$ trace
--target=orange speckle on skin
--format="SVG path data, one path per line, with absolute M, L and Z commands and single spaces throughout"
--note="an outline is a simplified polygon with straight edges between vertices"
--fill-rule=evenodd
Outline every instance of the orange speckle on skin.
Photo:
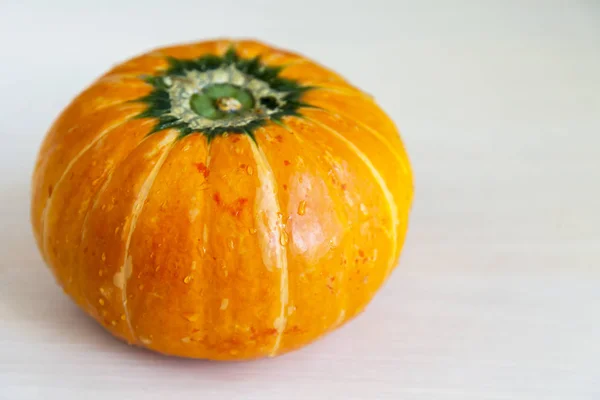
M 288 160 L 284 160 L 283 162 L 285 166 L 288 166 L 292 163 Z
M 198 172 L 202 173 L 205 178 L 209 177 L 210 171 L 206 165 L 202 162 L 199 163 L 194 163 L 194 165 L 198 171 Z
M 342 190 L 346 190 L 347 189 L 347 185 L 344 183 L 345 184 L 341 184 L 341 188 Z
M 358 253 L 360 257 L 364 257 L 365 255 L 364 251 L 361 249 L 360 250 L 359 248 Z
M 235 217 L 239 217 L 239 215 L 243 210 L 248 201 L 248 198 L 245 198 L 241 197 L 243 198 L 238 198 L 229 209 L 230 213 Z
M 274 138 L 280 143 L 284 142 L 283 141 L 283 137 L 282 135 L 278 135 Z
M 227 204 L 222 200 L 220 195 L 218 192 L 213 195 L 213 199 L 218 206 L 221 206 L 234 217 L 239 217 L 249 200 L 248 198 L 242 197 L 236 199 L 233 203 Z
M 283 188 L 286 192 L 288 188 L 289 187 L 285 184 L 283 184 Z

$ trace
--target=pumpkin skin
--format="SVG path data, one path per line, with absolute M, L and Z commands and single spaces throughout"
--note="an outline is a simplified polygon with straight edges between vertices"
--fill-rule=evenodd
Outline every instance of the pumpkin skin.
M 72 101 L 51 127 L 41 147 L 33 176 L 31 219 L 40 252 L 65 292 L 86 312 L 119 339 L 168 355 L 219 360 L 247 359 L 279 355 L 307 344 L 356 316 L 366 306 L 397 264 L 406 232 L 413 187 L 409 162 L 395 125 L 371 98 L 335 73 L 303 57 L 254 41 L 216 40 L 159 49 L 134 58 L 111 69 Z

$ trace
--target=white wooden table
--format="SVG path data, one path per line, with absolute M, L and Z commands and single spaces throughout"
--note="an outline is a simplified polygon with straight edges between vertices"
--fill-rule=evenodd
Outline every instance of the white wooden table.
M 371 0 L 352 5 L 345 1 L 310 0 L 293 2 L 189 1 L 99 1 L 0 1 L 0 138 L 0 399 L 366 399 L 433 400 L 600 399 L 600 5 L 597 1 L 547 2 L 431 2 Z M 111 64 L 158 45 L 225 35 L 256 37 L 303 53 L 333 68 L 374 95 L 399 124 L 415 168 L 416 194 L 409 234 L 400 266 L 363 316 L 322 341 L 287 356 L 250 363 L 216 363 L 168 358 L 127 347 L 111 338 L 73 306 L 54 283 L 36 251 L 28 223 L 29 180 L 38 145 L 52 120 L 74 95 Z

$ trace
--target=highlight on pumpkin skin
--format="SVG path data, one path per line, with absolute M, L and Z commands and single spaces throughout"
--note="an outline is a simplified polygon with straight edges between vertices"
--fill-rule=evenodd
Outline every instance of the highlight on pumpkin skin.
M 332 141 L 313 140 L 315 129 L 307 125 L 300 125 L 292 118 L 287 118 L 285 127 L 270 126 L 257 130 L 256 137 L 259 146 L 264 149 L 274 169 L 279 187 L 280 204 L 288 204 L 286 217 L 289 242 L 289 284 L 288 327 L 280 347 L 291 350 L 315 339 L 325 332 L 315 329 L 305 329 L 316 320 L 333 329 L 355 316 L 376 291 L 383 279 L 383 272 L 387 267 L 387 260 L 393 256 L 388 245 L 381 241 L 371 248 L 373 236 L 383 225 L 378 212 L 387 208 L 377 187 L 363 184 L 360 191 L 355 187 L 354 176 L 370 176 L 365 166 L 352 162 L 356 157 L 350 150 L 338 151 L 339 157 L 333 155 Z M 364 227 L 360 231 L 347 227 Z M 382 229 L 378 234 L 385 234 Z M 364 244 L 357 248 L 358 243 Z
M 41 147 L 33 177 L 32 224 L 40 250 L 58 282 L 75 302 L 112 334 L 129 343 L 169 355 L 220 360 L 250 359 L 280 355 L 309 344 L 357 316 L 371 300 L 396 266 L 405 237 L 413 191 L 412 172 L 395 125 L 372 99 L 334 72 L 303 57 L 253 40 L 219 40 L 159 48 L 113 67 L 76 98 L 52 126 Z
M 391 216 L 392 228 L 390 234 L 393 243 L 396 244 L 398 235 L 397 231 L 400 221 L 398 215 L 397 205 L 389 186 L 384 178 L 368 156 L 362 151 L 358 147 L 344 135 L 325 123 L 321 122 L 318 118 L 305 118 L 307 121 L 320 127 L 334 135 L 353 151 L 356 155 L 367 167 L 380 187 L 388 206 Z M 393 259 L 392 259 L 388 268 L 390 271 L 393 266 Z M 392 253 L 394 258 L 396 254 L 396 250 L 395 246 Z
M 306 93 L 302 99 L 306 102 L 315 105 L 320 112 L 326 113 L 335 118 L 339 118 L 352 125 L 358 125 L 353 130 L 364 130 L 364 136 L 373 136 L 386 147 L 385 151 L 392 152 L 402 169 L 396 177 L 406 185 L 413 187 L 412 172 L 406 151 L 394 124 L 384 111 L 377 106 L 373 99 L 365 95 L 353 95 L 348 93 L 330 92 L 320 86 L 317 90 Z M 400 206 L 405 207 L 411 203 L 413 190 L 405 195 L 395 199 L 398 202 L 404 203 Z M 311 109 L 304 109 L 300 113 L 314 115 Z M 352 132 L 347 129 L 342 129 L 341 133 Z
M 378 287 L 383 281 L 387 271 L 395 259 L 398 250 L 397 239 L 398 234 L 397 221 L 393 212 L 395 205 L 394 199 L 381 175 L 375 168 L 365 154 L 346 138 L 331 128 L 327 129 L 321 124 L 316 124 L 307 119 L 294 119 L 290 118 L 285 121 L 296 135 L 305 137 L 315 143 L 324 155 L 324 161 L 329 164 L 334 177 L 333 181 L 342 189 L 344 196 L 341 204 L 346 204 L 349 208 L 348 212 L 356 214 L 358 210 L 360 215 L 368 221 L 369 228 L 367 232 L 378 232 L 379 239 L 388 238 L 389 247 L 380 246 L 377 252 L 377 264 L 383 263 L 386 268 L 378 269 L 368 281 Z M 356 239 L 355 243 L 363 243 L 363 247 L 367 248 L 373 244 L 374 237 L 367 234 L 367 238 Z M 356 257 L 356 248 L 347 259 L 349 260 L 365 259 L 365 249 Z M 366 221 L 358 223 L 362 228 Z

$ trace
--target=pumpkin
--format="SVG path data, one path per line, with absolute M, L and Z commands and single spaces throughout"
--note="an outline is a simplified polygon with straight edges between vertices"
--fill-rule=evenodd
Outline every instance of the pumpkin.
M 168 355 L 219 360 L 248 359 L 279 355 L 307 344 L 351 320 L 366 306 L 397 264 L 406 231 L 413 190 L 409 161 L 394 124 L 370 97 L 335 73 L 299 55 L 253 41 L 215 40 L 158 49 L 115 66 L 76 97 L 56 120 L 41 145 L 33 177 L 31 218 L 36 239 L 44 260 L 65 292 L 88 314 L 121 340 Z

